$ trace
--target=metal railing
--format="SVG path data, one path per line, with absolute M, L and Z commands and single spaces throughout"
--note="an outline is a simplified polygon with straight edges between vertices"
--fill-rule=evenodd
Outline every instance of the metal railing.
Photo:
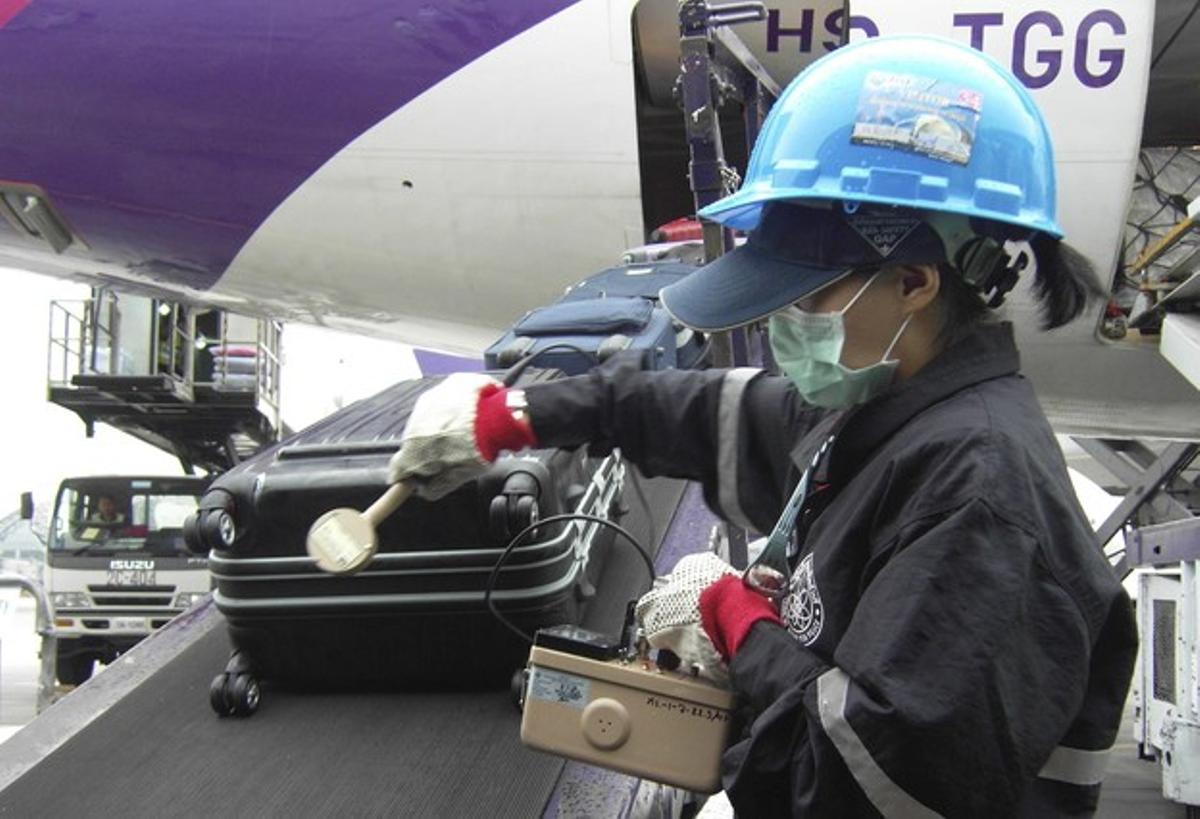
M 150 371 L 152 375 L 167 375 L 187 385 L 193 382 L 195 341 L 190 331 L 183 309 L 178 305 L 162 302 L 155 302 L 153 337 L 156 341 L 155 348 L 151 356 Z M 163 322 L 168 323 L 164 333 Z
M 91 303 L 87 301 L 52 301 L 50 305 L 50 336 L 48 350 L 47 380 L 52 385 L 69 385 L 74 375 L 90 371 L 95 357 L 89 354 L 88 323 L 87 315 Z
M 259 370 L 259 402 L 266 405 L 270 411 L 262 414 L 271 416 L 273 427 L 278 431 L 281 427 L 280 402 L 281 370 L 280 350 L 281 346 L 282 323 L 272 320 L 260 320 L 258 324 L 259 348 L 261 354 Z
M 40 661 L 37 702 L 37 709 L 39 713 L 51 704 L 54 695 L 57 657 L 57 639 L 54 632 L 52 612 L 49 601 L 43 586 L 33 579 L 9 573 L 0 573 L 0 587 L 25 589 L 35 598 L 37 605 L 35 626 L 37 635 L 41 636 Z
M 118 314 L 110 293 L 89 300 L 57 300 L 50 303 L 50 334 L 47 357 L 47 380 L 50 387 L 70 386 L 74 376 L 81 374 L 104 375 L 165 375 L 188 387 L 198 385 L 225 391 L 254 393 L 263 414 L 273 418 L 278 427 L 280 407 L 280 343 L 283 325 L 275 320 L 258 319 L 253 337 L 230 337 L 227 318 L 222 314 L 219 333 L 213 339 L 194 333 L 185 307 L 164 302 L 151 302 L 153 349 L 143 351 L 143 361 L 130 361 L 119 347 L 115 329 Z M 213 355 L 211 375 L 196 379 L 198 357 Z M 232 349 L 242 352 L 235 360 L 254 362 L 252 368 L 220 353 Z
M 218 338 L 204 339 L 203 353 L 212 356 L 212 374 L 210 380 L 196 381 L 197 385 L 228 392 L 254 392 L 261 412 L 270 418 L 275 428 L 279 428 L 280 412 L 281 360 L 279 355 L 282 323 L 272 320 L 261 319 L 256 322 L 256 337 L 243 339 L 228 336 L 224 321 Z M 229 355 L 229 351 L 237 351 L 238 355 Z
M 95 299 L 85 300 L 57 300 L 50 303 L 47 379 L 51 386 L 69 385 L 73 376 L 80 374 L 111 374 L 119 371 L 119 353 L 113 329 L 117 319 L 117 310 L 110 294 L 103 294 Z M 101 319 L 107 313 L 107 323 Z

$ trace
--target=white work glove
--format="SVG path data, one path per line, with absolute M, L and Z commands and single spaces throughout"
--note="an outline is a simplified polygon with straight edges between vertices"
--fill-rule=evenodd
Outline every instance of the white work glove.
M 475 420 L 481 392 L 488 386 L 499 386 L 499 381 L 480 373 L 453 373 L 439 384 L 418 397 L 401 438 L 401 447 L 389 461 L 388 482 L 412 481 L 417 494 L 429 499 L 438 499 L 482 474 L 490 463 L 482 457 L 476 441 Z
M 686 556 L 679 561 L 670 574 L 657 579 L 653 588 L 640 599 L 636 606 L 636 617 L 651 646 L 670 650 L 680 658 L 684 669 L 694 665 L 699 667 L 700 676 L 726 688 L 729 684 L 728 668 L 702 627 L 698 600 L 702 591 L 725 575 L 738 575 L 734 569 L 714 554 L 706 552 Z

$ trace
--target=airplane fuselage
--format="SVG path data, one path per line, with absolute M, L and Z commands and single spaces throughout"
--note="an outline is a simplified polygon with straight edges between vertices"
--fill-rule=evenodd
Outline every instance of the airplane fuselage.
M 0 220 L 0 264 L 256 313 L 354 329 L 437 348 L 478 351 L 529 308 L 551 299 L 568 284 L 614 261 L 667 214 L 657 202 L 688 201 L 684 162 L 660 162 L 649 145 L 653 112 L 669 121 L 679 53 L 676 3 L 669 0 L 495 0 L 489 3 L 398 0 L 327 4 L 309 0 L 190 3 L 156 0 L 9 0 L 0 3 L 0 47 L 7 81 L 0 93 L 0 191 L 14 212 L 38 197 L 70 242 L 64 249 Z M 1154 5 L 1140 0 L 1092 0 L 899 4 L 888 0 L 853 0 L 849 24 L 851 38 L 917 31 L 949 37 L 991 53 L 1029 88 L 1048 119 L 1057 153 L 1059 218 L 1071 240 L 1106 277 L 1116 268 L 1140 139 L 1153 30 Z M 781 83 L 838 45 L 843 25 L 841 0 L 769 2 L 767 19 L 737 31 Z M 1025 335 L 1026 364 L 1049 404 L 1064 400 L 1063 417 L 1085 411 L 1099 384 L 1039 364 L 1051 348 L 1113 362 L 1087 321 L 1049 339 Z M 1182 402 L 1186 393 L 1167 371 L 1138 366 L 1126 397 L 1132 401 L 1153 380 Z M 1200 422 L 1172 422 L 1161 433 L 1200 432 Z M 682 115 L 667 138 L 675 155 L 682 151 Z M 1017 297 L 1014 313 L 1028 312 L 1030 300 Z

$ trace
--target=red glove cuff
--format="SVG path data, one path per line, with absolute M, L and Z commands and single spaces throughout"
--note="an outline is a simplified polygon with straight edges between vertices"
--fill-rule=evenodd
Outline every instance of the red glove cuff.
M 498 385 L 487 385 L 480 392 L 477 407 L 474 428 L 476 447 L 484 461 L 493 462 L 501 450 L 517 451 L 537 445 L 537 440 L 528 419 L 517 421 L 507 403 L 507 389 Z
M 738 575 L 726 575 L 708 586 L 701 593 L 699 600 L 702 627 L 724 660 L 728 663 L 738 650 L 755 623 L 766 620 L 782 625 L 782 621 L 774 606 L 768 599 L 746 587 Z

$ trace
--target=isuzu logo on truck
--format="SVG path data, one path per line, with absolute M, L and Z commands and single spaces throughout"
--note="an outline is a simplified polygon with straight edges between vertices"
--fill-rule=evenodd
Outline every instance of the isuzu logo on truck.
M 107 576 L 107 585 L 115 587 L 137 587 L 154 586 L 157 582 L 155 561 L 151 560 L 140 559 L 115 559 L 110 561 Z

